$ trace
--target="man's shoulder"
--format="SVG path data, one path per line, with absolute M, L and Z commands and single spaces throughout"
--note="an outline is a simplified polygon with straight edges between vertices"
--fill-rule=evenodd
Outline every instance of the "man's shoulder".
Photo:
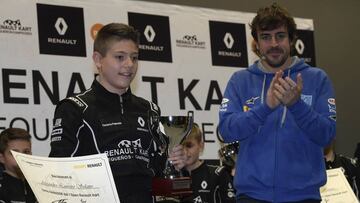
M 319 67 L 308 66 L 308 67 L 302 70 L 301 72 L 307 72 L 311 74 L 311 76 L 316 76 L 316 75 L 324 77 L 327 77 L 327 74 L 324 69 L 323 69 Z

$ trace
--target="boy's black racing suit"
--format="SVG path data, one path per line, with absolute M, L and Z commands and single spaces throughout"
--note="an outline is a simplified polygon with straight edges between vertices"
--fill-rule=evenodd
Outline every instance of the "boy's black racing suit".
M 91 88 L 84 92 L 73 97 L 66 98 L 58 104 L 55 113 L 53 130 L 51 136 L 51 148 L 50 157 L 66 157 L 79 156 L 102 153 L 106 153 L 108 157 L 118 192 L 120 197 L 125 197 L 131 194 L 150 193 L 151 189 L 151 180 L 154 175 L 160 173 L 162 164 L 153 164 L 151 163 L 160 156 L 152 136 L 149 131 L 148 120 L 149 110 L 160 116 L 160 108 L 155 104 L 132 94 L 130 90 L 120 96 L 107 91 L 98 81 L 94 80 Z
M 25 180 L 25 182 L 22 180 L 14 177 L 10 175 L 3 171 L 1 175 L 0 173 L 0 202 L 3 203 L 36 203 L 37 201 L 34 194 L 31 189 L 29 185 Z
M 233 186 L 231 176 L 225 168 L 221 166 L 217 166 L 207 165 L 204 161 L 200 166 L 192 171 L 190 176 L 192 181 L 191 187 L 193 192 L 191 196 L 183 198 L 180 202 L 185 203 L 235 203 L 235 190 Z

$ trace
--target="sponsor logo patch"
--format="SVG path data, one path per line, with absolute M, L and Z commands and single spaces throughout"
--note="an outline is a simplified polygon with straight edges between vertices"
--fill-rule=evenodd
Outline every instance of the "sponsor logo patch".
M 76 103 L 79 107 L 83 107 L 84 105 L 80 100 L 74 97 L 70 97 L 66 98 Z
M 260 98 L 258 95 L 257 97 L 253 97 L 250 99 L 246 100 L 246 102 L 244 102 L 248 105 L 253 104 L 251 105 L 255 104 L 255 101 Z
M 328 101 L 329 104 L 332 105 L 336 105 L 335 98 L 329 98 Z
M 229 99 L 225 98 L 223 98 L 220 106 L 220 111 L 227 111 L 227 110 Z
M 110 123 L 104 123 L 103 122 L 102 127 L 108 127 L 113 126 L 122 125 L 122 122 L 114 122 Z
M 63 118 L 57 118 L 54 123 L 54 127 L 53 125 L 54 128 L 61 127 L 62 119 Z
M 129 147 L 137 148 L 141 148 L 141 139 L 138 139 L 134 141 L 128 140 L 123 140 L 119 142 L 118 147 L 121 148 L 131 148 Z
M 311 106 L 312 104 L 312 95 L 307 95 L 301 94 L 301 98 L 307 105 Z
M 202 189 L 206 189 L 208 184 L 207 183 L 205 180 L 201 182 L 201 185 Z
M 250 110 L 251 108 L 249 106 L 245 105 L 243 107 L 243 112 L 246 112 Z
M 336 115 L 330 115 L 329 118 L 335 121 L 336 121 Z
M 58 134 L 62 134 L 63 133 L 63 129 L 61 128 L 56 128 L 58 129 L 53 129 L 52 134 L 51 132 L 51 136 L 58 135 Z

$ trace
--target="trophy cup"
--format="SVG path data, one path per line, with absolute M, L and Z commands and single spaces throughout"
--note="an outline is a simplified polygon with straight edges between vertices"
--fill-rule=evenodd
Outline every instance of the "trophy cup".
M 164 152 L 167 158 L 172 149 L 177 145 L 182 143 L 186 137 L 191 131 L 193 124 L 194 120 L 193 115 L 193 111 L 189 111 L 187 116 L 163 116 L 155 119 L 153 115 L 149 117 L 153 124 L 157 122 L 159 126 L 155 134 L 153 130 L 151 131 L 154 137 L 154 140 L 159 142 L 161 147 L 161 143 L 164 143 L 164 137 L 167 142 Z M 172 197 L 177 196 L 186 196 L 192 194 L 191 185 L 191 179 L 188 177 L 181 177 L 179 172 L 175 170 L 175 169 L 171 162 L 166 160 L 165 168 L 163 172 L 164 177 L 158 178 L 159 177 L 154 178 L 152 183 L 153 195 L 158 196 L 168 196 Z

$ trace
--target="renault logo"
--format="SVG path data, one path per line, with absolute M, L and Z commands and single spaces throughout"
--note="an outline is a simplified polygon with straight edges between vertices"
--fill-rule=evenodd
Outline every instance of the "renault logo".
M 138 117 L 138 124 L 142 127 L 146 126 L 145 125 L 145 122 L 143 118 L 142 117 Z
M 305 47 L 305 46 L 302 40 L 298 39 L 295 44 L 295 47 L 298 53 L 301 55 L 303 54 Z
M 62 17 L 59 17 L 56 22 L 55 25 L 55 27 L 57 31 L 59 34 L 60 35 L 64 35 L 66 32 L 68 27 L 65 21 Z
M 231 49 L 234 43 L 234 40 L 231 34 L 230 33 L 226 33 L 223 40 L 225 44 L 228 49 Z
M 156 34 L 154 30 L 151 25 L 147 25 L 144 31 L 144 34 L 148 42 L 152 42 L 154 39 Z

